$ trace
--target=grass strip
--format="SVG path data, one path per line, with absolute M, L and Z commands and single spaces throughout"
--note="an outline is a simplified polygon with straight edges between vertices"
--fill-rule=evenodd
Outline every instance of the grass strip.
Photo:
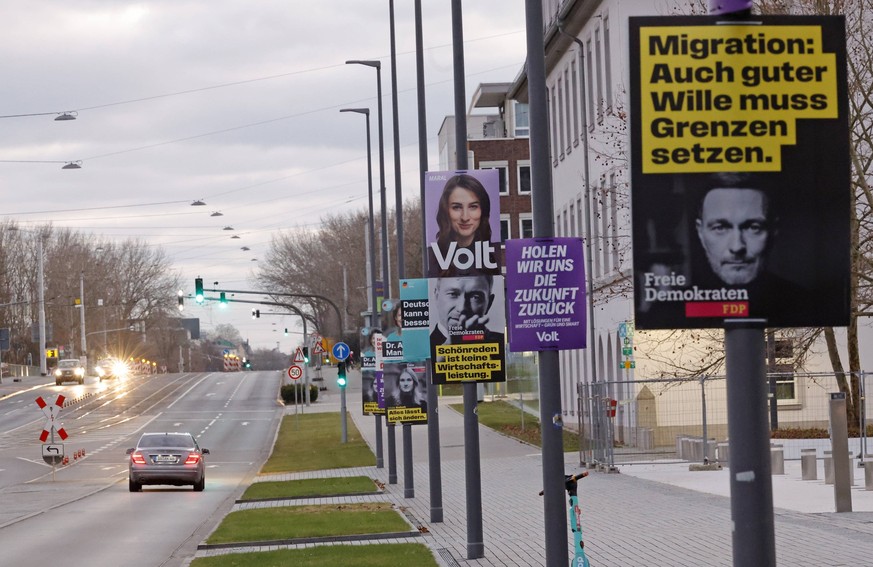
M 506 435 L 537 446 L 542 446 L 541 431 L 539 418 L 529 413 L 524 414 L 524 425 L 522 429 L 522 410 L 518 407 L 502 401 L 478 403 L 478 415 L 479 423 Z M 565 429 L 563 431 L 563 447 L 565 452 L 579 451 L 579 437 L 577 433 Z M 463 414 L 463 404 L 451 404 L 450 407 Z
M 347 416 L 347 443 L 341 443 L 341 424 L 340 413 L 315 413 L 300 415 L 286 415 L 283 419 L 272 455 L 262 468 L 261 473 L 295 472 L 364 466 L 375 466 L 375 456 L 363 439 L 350 416 Z
M 207 538 L 206 543 L 211 544 L 278 540 L 311 537 L 319 537 L 411 531 L 409 523 L 386 502 L 335 505 L 287 506 L 240 510 L 229 513 L 215 531 Z
M 240 500 L 249 500 L 335 496 L 378 492 L 378 488 L 372 479 L 364 476 L 353 476 L 351 477 L 337 477 L 283 481 L 269 481 L 252 483 L 242 496 Z
M 438 567 L 432 552 L 423 544 L 370 544 L 368 545 L 346 545 L 320 546 L 302 549 L 293 549 L 222 555 L 194 559 L 189 567 L 285 567 L 289 566 L 300 567 L 332 567 L 340 565 L 353 565 L 357 567 Z

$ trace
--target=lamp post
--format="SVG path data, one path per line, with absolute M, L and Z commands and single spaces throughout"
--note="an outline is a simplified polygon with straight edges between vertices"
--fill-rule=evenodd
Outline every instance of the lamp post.
M 382 99 L 381 78 L 381 62 L 377 60 L 348 60 L 345 64 L 358 64 L 375 68 L 377 76 L 377 92 L 379 163 L 380 184 L 381 196 L 380 200 L 381 210 L 381 235 L 382 239 L 381 250 L 383 287 L 390 291 L 390 284 L 388 268 L 388 252 L 387 213 L 385 179 L 384 155 Z M 389 423 L 387 427 L 388 435 L 389 471 L 388 479 L 390 484 L 397 484 L 395 437 L 395 426 Z
M 368 260 L 370 267 L 369 273 L 370 277 L 369 285 L 370 289 L 370 325 L 372 330 L 378 326 L 376 312 L 375 262 L 374 210 L 372 175 L 370 114 L 370 108 L 349 108 L 340 110 L 340 112 L 350 112 L 364 114 L 366 123 L 367 158 L 369 210 L 368 225 L 368 237 L 369 241 L 368 252 Z M 382 444 L 382 421 L 380 415 L 375 415 L 376 451 L 377 468 L 383 468 L 384 462 Z
M 41 376 L 48 376 L 48 370 L 46 356 L 46 326 L 45 303 L 44 262 L 44 254 L 43 233 L 41 232 L 35 235 L 37 242 L 37 265 L 38 269 L 37 276 L 38 314 L 38 321 L 39 325 L 38 334 L 39 351 L 38 356 Z M 26 231 L 14 225 L 8 228 L 15 231 L 24 232 Z
M 82 362 L 87 369 L 87 349 L 86 336 L 85 313 L 84 282 L 84 272 L 83 269 L 80 273 L 80 342 L 81 356 L 86 359 Z

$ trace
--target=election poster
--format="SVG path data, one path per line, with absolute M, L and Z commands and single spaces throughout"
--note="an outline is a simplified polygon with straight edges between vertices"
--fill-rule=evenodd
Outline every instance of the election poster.
M 587 318 L 586 313 L 585 275 L 583 256 L 583 241 L 576 237 L 513 239 L 506 242 L 506 264 L 507 300 L 509 319 L 509 347 L 512 352 L 577 349 L 586 347 Z
M 362 410 L 364 415 L 384 415 L 384 387 L 381 355 L 377 357 L 377 352 L 381 352 L 383 335 L 379 333 L 371 333 L 368 338 L 368 345 L 362 353 L 361 357 L 362 361 L 361 371 L 362 375 Z
M 809 327 L 842 326 L 848 324 L 850 289 L 850 204 L 851 200 L 845 33 L 843 17 L 805 16 L 754 16 L 754 25 L 707 16 L 630 18 L 631 106 L 631 173 L 634 263 L 635 317 L 637 329 L 710 328 L 723 326 L 725 319 L 765 319 L 767 327 Z
M 505 346 L 504 331 L 506 323 L 504 303 L 504 277 L 484 274 L 474 276 L 429 278 L 430 349 L 433 367 L 433 384 L 477 382 L 505 382 Z
M 426 367 L 424 363 L 420 364 L 391 362 L 385 364 L 383 373 L 385 386 L 385 401 L 386 419 L 389 424 L 427 424 L 427 385 Z
M 428 279 L 420 279 L 405 279 L 400 281 L 400 298 L 393 307 L 391 314 L 393 325 L 387 332 L 383 353 L 387 357 L 406 362 L 421 362 L 430 357 L 429 340 Z
M 499 173 L 496 169 L 484 170 L 427 172 L 425 176 L 425 190 L 424 213 L 428 258 L 427 277 L 454 277 L 479 274 L 500 275 L 500 224 Z

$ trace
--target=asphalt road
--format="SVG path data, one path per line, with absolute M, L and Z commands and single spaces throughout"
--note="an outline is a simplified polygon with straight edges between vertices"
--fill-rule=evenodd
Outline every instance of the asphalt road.
M 3 565 L 127 566 L 182 566 L 194 556 L 197 546 L 220 521 L 268 455 L 283 411 L 276 399 L 282 375 L 277 372 L 240 372 L 236 373 L 168 374 L 99 383 L 92 380 L 82 386 L 45 384 L 26 389 L 0 400 L 0 495 L 8 512 L 49 494 L 85 497 L 41 513 L 31 513 L 0 528 Z M 145 432 L 190 431 L 211 454 L 207 456 L 206 491 L 196 494 L 190 487 L 146 486 L 140 494 L 128 492 L 126 448 L 134 446 L 141 433 Z M 45 419 L 33 400 L 40 395 L 50 404 L 58 393 L 82 400 L 62 410 L 60 420 L 70 436 L 64 443 L 67 456 L 82 450 L 86 456 L 54 471 L 42 461 L 39 435 Z

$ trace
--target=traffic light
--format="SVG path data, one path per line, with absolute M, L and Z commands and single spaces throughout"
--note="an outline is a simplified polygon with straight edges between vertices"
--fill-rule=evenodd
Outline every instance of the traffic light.
M 346 365 L 344 361 L 340 361 L 337 365 L 337 384 L 341 389 L 345 388 L 347 384 L 346 371 Z
M 179 312 L 184 310 L 184 299 L 183 292 L 179 290 L 177 300 Z
M 227 301 L 226 297 L 225 292 L 220 292 L 220 304 L 222 308 L 226 308 L 227 306 Z
M 286 327 L 284 330 L 284 336 L 288 337 L 288 330 Z
M 309 347 L 306 346 L 302 347 L 305 365 L 309 363 Z
M 195 278 L 195 299 L 197 303 L 203 303 L 204 299 L 204 293 L 203 282 L 202 278 Z
M 252 309 L 252 318 L 255 319 L 260 317 L 260 310 L 258 309 Z

